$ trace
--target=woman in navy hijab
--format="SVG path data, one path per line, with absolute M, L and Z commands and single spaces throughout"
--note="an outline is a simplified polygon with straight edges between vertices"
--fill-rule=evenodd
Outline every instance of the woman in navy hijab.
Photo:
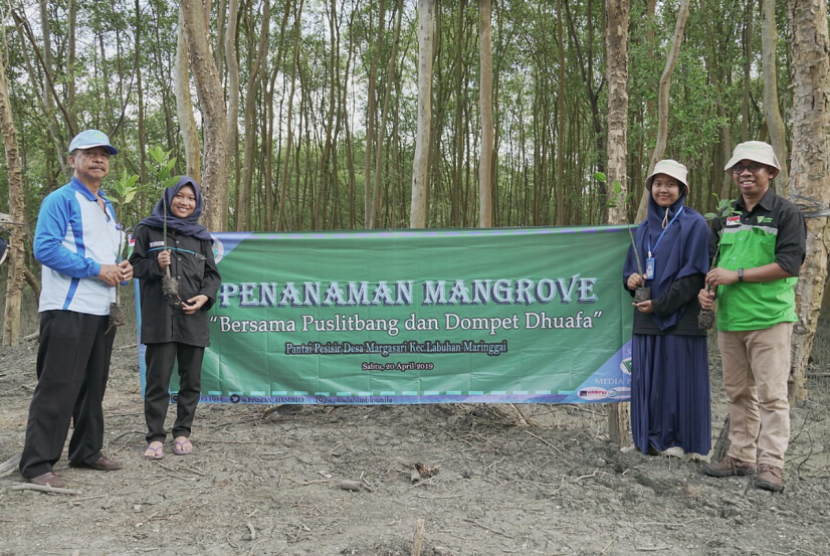
M 214 302 L 221 281 L 213 255 L 211 236 L 198 221 L 203 209 L 201 192 L 195 179 L 183 175 L 176 185 L 165 190 L 163 199 L 159 200 L 150 217 L 144 219 L 136 226 L 134 250 L 130 258 L 135 277 L 140 280 L 141 306 L 141 342 L 146 345 L 145 359 L 147 366 L 145 396 L 145 417 L 148 429 L 146 437 L 148 445 L 144 458 L 155 460 L 163 458 L 166 435 L 164 422 L 170 400 L 169 385 L 174 365 L 178 364 L 180 383 L 176 396 L 177 416 L 171 432 L 174 440 L 173 452 L 178 455 L 188 455 L 193 449 L 190 436 L 201 388 L 201 369 L 205 346 L 210 346 L 208 312 Z M 178 295 L 173 304 L 166 298 L 162 286 L 163 279 L 169 268 L 170 275 L 178 282 Z
M 637 228 L 634 240 L 640 260 L 639 266 L 633 246 L 629 250 L 623 272 L 624 284 L 633 297 L 636 287 L 650 287 L 650 299 L 633 304 L 631 419 L 633 439 L 637 449 L 646 454 L 661 454 L 680 457 L 686 453 L 708 454 L 711 446 L 711 422 L 707 332 L 697 326 L 697 317 L 700 310 L 696 294 L 704 287 L 704 278 L 709 269 L 708 243 L 710 234 L 706 221 L 700 214 L 684 204 L 689 191 L 686 166 L 672 160 L 661 160 L 644 184 L 650 194 L 647 218 Z

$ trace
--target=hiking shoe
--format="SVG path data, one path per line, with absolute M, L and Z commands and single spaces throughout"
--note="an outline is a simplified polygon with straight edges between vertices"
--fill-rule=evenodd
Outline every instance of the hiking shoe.
M 758 468 L 758 473 L 755 484 L 758 488 L 774 492 L 779 492 L 784 489 L 783 482 L 783 469 L 770 464 L 760 464 Z
M 753 474 L 755 470 L 755 465 L 751 463 L 742 461 L 729 456 L 726 456 L 719 461 L 710 463 L 703 467 L 704 473 L 709 476 L 716 477 L 741 476 Z
M 55 488 L 64 488 L 64 483 L 60 478 L 52 472 L 48 472 L 38 476 L 27 479 L 28 482 L 39 486 Z
M 75 468 L 89 468 L 101 471 L 113 471 L 121 469 L 124 466 L 120 463 L 103 455 L 101 455 L 99 459 L 92 463 L 80 462 L 74 462 L 70 461 L 69 466 Z

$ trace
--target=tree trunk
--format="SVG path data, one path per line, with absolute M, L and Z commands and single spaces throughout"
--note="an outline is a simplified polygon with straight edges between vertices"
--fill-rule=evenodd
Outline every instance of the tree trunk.
M 299 7 L 295 15 L 295 21 L 294 28 L 295 40 L 292 59 L 292 75 L 290 85 L 290 92 L 288 96 L 288 110 L 286 119 L 287 137 L 287 143 L 285 149 L 285 159 L 283 165 L 283 171 L 279 194 L 279 208 L 276 226 L 276 231 L 283 231 L 285 228 L 285 222 L 287 218 L 285 211 L 285 206 L 287 198 L 288 178 L 292 148 L 293 136 L 293 120 L 294 96 L 299 68 L 300 21 L 303 7 L 302 0 Z
M 260 82 L 262 78 L 260 69 L 265 63 L 269 36 L 270 20 L 270 0 L 264 0 L 262 10 L 262 23 L 259 35 L 259 43 L 256 58 L 250 73 L 246 96 L 244 118 L 246 123 L 245 132 L 245 143 L 243 167 L 243 176 L 239 187 L 241 191 L 238 197 L 239 203 L 236 208 L 237 220 L 236 230 L 241 231 L 252 228 L 251 215 L 251 206 L 252 200 L 251 193 L 255 151 L 257 135 L 256 124 L 258 120 L 256 112 L 256 101 Z
M 419 26 L 418 104 L 416 141 L 413 165 L 413 176 L 411 196 L 410 223 L 410 228 L 425 228 L 429 178 L 429 156 L 430 146 L 431 112 L 433 44 L 434 34 L 434 20 L 435 0 L 418 0 Z
M 204 146 L 204 157 L 202 191 L 205 205 L 204 224 L 210 231 L 219 231 L 227 229 L 228 193 L 228 119 L 219 76 L 208 40 L 210 34 L 205 24 L 204 9 L 201 0 L 183 0 L 182 5 L 189 45 L 192 72 L 199 98 L 203 124 Z
M 777 32 L 775 12 L 775 0 L 761 0 L 761 35 L 763 76 L 764 82 L 763 107 L 772 145 L 781 165 L 781 171 L 774 182 L 776 192 L 782 195 L 789 182 L 788 161 L 788 149 L 786 141 L 786 130 L 779 107 L 776 57 L 777 39 Z
M 384 92 L 384 99 L 381 111 L 381 121 L 376 131 L 377 135 L 375 143 L 375 169 L 373 178 L 371 218 L 371 228 L 378 228 L 382 226 L 383 219 L 381 213 L 382 202 L 381 191 L 381 183 L 383 175 L 382 166 L 384 151 L 387 121 L 389 110 L 389 105 L 394 82 L 398 42 L 399 44 L 403 7 L 402 2 L 399 0 L 396 10 L 398 15 L 393 32 L 394 34 L 386 72 L 386 82 Z
M 178 36 L 175 66 L 176 107 L 184 145 L 186 164 L 186 173 L 201 184 L 201 157 L 198 130 L 194 115 L 190 91 L 188 41 L 184 19 L 183 7 L 179 7 L 179 16 Z
M 658 131 L 656 144 L 649 163 L 648 176 L 652 172 L 657 162 L 663 158 L 667 142 L 668 133 L 669 97 L 672 75 L 678 59 L 680 46 L 683 38 L 685 27 L 689 14 L 689 0 L 683 0 L 680 7 L 670 50 L 667 59 L 666 64 L 659 83 L 658 110 Z M 650 193 L 643 188 L 635 222 L 640 222 L 646 218 Z
M 789 186 L 790 192 L 815 199 L 826 205 L 830 202 L 830 149 L 827 132 L 830 126 L 830 69 L 827 2 L 823 0 L 789 0 L 788 5 L 791 32 L 793 104 L 792 109 L 792 169 Z M 807 366 L 813 343 L 827 275 L 828 249 L 830 242 L 830 225 L 827 218 L 807 219 L 807 252 L 796 289 L 798 318 L 793 335 L 793 381 L 790 394 L 793 400 L 803 399 L 806 394 L 804 386 Z
M 556 190 L 555 224 L 562 227 L 565 223 L 565 216 L 564 191 L 565 187 L 564 172 L 565 159 L 564 155 L 565 131 L 565 65 L 566 61 L 564 47 L 563 14 L 562 0 L 557 0 L 557 29 L 558 63 L 557 111 L 556 166 L 557 177 L 555 186 Z
M 23 181 L 20 164 L 16 130 L 13 117 L 6 74 L 7 51 L 5 45 L 0 51 L 0 130 L 2 134 L 6 157 L 6 170 L 8 182 L 9 205 L 10 215 L 15 222 L 23 223 L 25 219 Z M 8 259 L 9 263 L 2 344 L 6 346 L 17 346 L 19 341 L 21 308 L 24 280 L 24 249 L 25 227 L 14 227 L 10 237 Z
M 228 168 L 234 165 L 238 168 L 238 124 L 240 79 L 239 64 L 235 44 L 236 44 L 238 15 L 238 0 L 230 0 L 227 28 L 225 32 L 225 51 L 227 71 L 228 108 L 227 133 L 229 148 Z M 241 225 L 239 179 L 238 171 L 233 172 L 235 182 L 233 189 L 235 197 L 235 230 L 240 231 Z
M 491 0 L 479 0 L 480 75 L 480 103 L 482 131 L 479 164 L 479 226 L 484 228 L 493 226 L 493 201 L 492 164 L 494 136 L 493 105 L 493 65 L 491 27 Z
M 366 118 L 366 144 L 364 156 L 364 228 L 369 229 L 375 228 L 375 221 L 374 206 L 372 198 L 371 160 L 373 151 L 372 146 L 375 135 L 376 105 L 376 92 L 375 87 L 378 55 L 372 57 L 369 73 Z M 386 1 L 381 1 L 378 19 L 378 26 L 375 50 L 378 53 L 382 52 L 384 31 Z
M 630 0 L 606 0 L 607 25 L 606 34 L 607 73 L 608 87 L 608 113 L 607 120 L 608 136 L 607 153 L 608 183 L 621 182 L 623 196 L 628 189 L 626 170 L 628 99 L 628 32 L 630 13 Z M 612 442 L 621 446 L 628 443 L 630 435 L 630 412 L 629 403 L 608 404 L 608 417 L 609 437 Z M 626 211 L 623 202 L 608 210 L 608 222 L 615 224 L 625 223 Z

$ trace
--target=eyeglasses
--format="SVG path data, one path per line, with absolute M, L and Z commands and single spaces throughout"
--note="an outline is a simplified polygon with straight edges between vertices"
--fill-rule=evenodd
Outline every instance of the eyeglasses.
M 745 170 L 749 170 L 750 172 L 754 174 L 760 171 L 761 169 L 766 167 L 766 165 L 757 163 L 753 163 L 746 165 L 734 165 L 731 169 L 731 173 L 737 175 L 742 174 Z

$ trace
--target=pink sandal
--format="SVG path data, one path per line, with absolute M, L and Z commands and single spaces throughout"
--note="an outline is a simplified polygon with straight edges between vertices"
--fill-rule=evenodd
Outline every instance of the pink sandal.
M 193 449 L 193 445 L 187 437 L 177 437 L 174 442 L 174 453 L 181 456 L 191 454 Z
M 164 446 L 162 442 L 158 441 L 154 441 L 149 444 L 144 454 L 144 458 L 148 460 L 161 460 L 164 456 Z

